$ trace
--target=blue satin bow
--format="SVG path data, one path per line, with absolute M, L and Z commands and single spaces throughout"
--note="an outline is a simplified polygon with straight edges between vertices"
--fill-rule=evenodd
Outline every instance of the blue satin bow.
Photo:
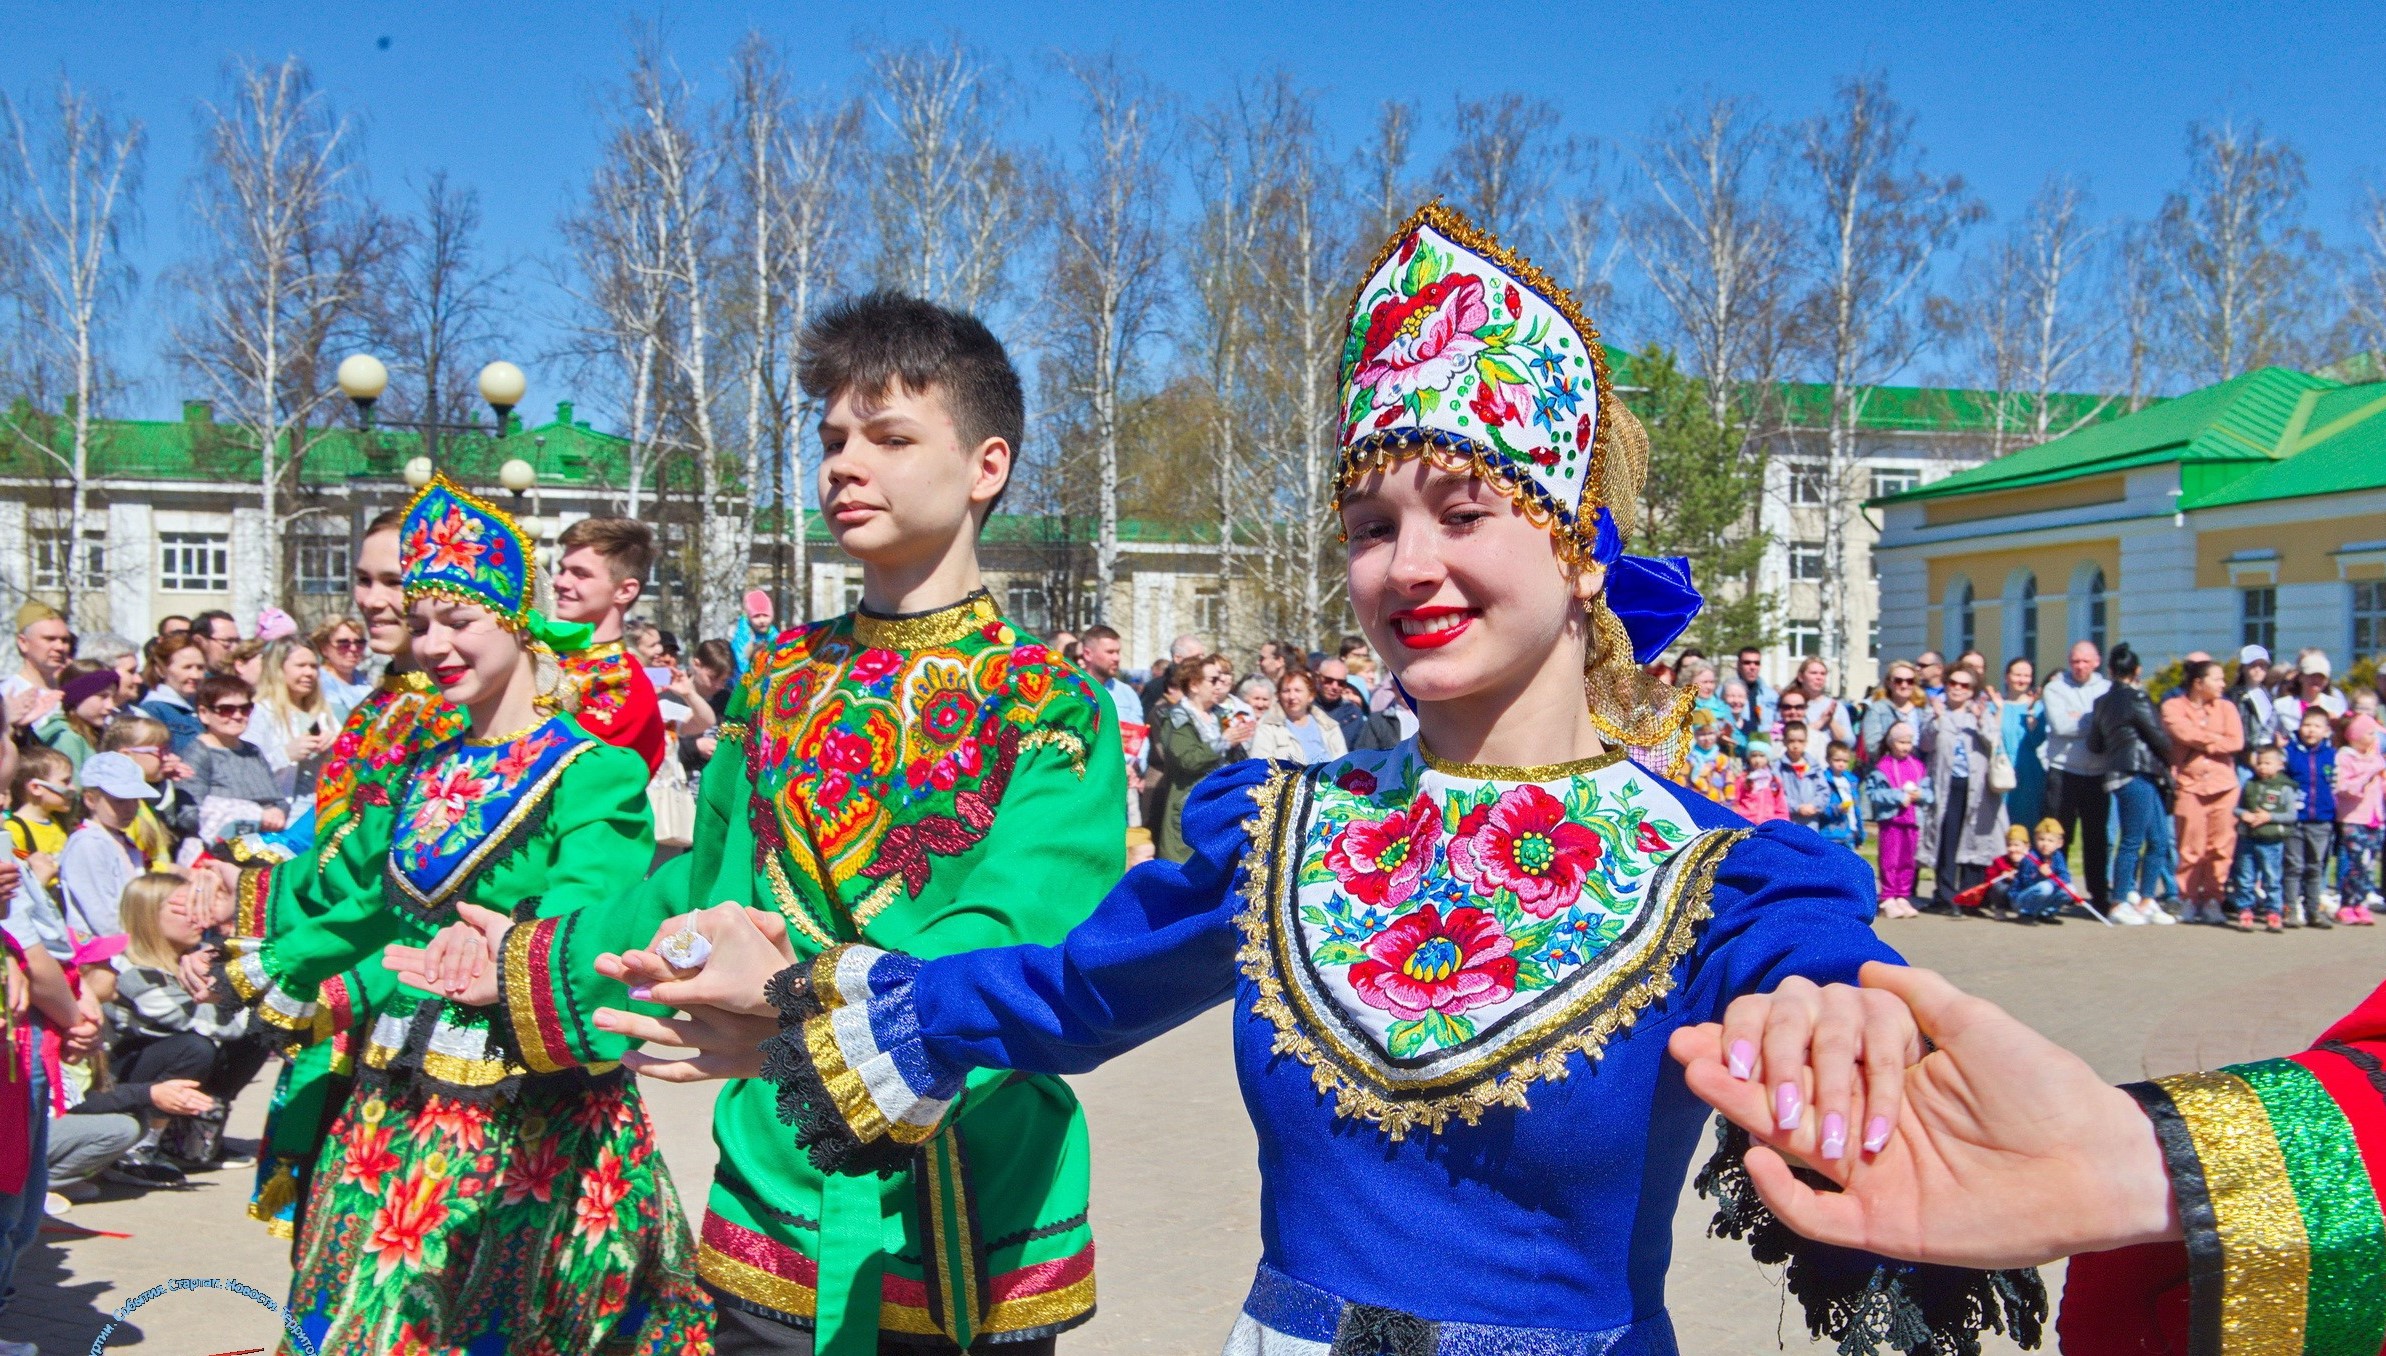
M 1632 639 L 1635 661 L 1643 666 L 1654 661 L 1681 635 L 1703 605 L 1703 597 L 1692 581 L 1689 563 L 1686 557 L 1653 558 L 1618 554 L 1610 563 L 1605 586 L 1605 599 Z

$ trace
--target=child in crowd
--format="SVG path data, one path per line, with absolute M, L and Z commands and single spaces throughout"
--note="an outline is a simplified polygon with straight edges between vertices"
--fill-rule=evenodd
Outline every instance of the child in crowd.
M 1955 894 L 1955 903 L 1962 908 L 1979 908 L 1989 917 L 2017 915 L 2018 903 L 2015 896 L 2019 888 L 2018 876 L 2023 866 L 2030 858 L 2030 829 L 2017 823 L 2006 830 L 2004 852 L 1989 863 L 1982 883 Z
M 2065 853 L 2066 837 L 2062 824 L 2052 817 L 2039 820 L 2031 833 L 2033 852 L 2022 860 L 2010 888 L 2011 906 L 2022 923 L 2062 925 L 2064 904 L 2081 901 L 2080 892 L 2073 886 Z
M 1864 823 L 1862 811 L 1861 781 L 1854 769 L 1854 749 L 1848 742 L 1833 740 L 1827 748 L 1822 778 L 1826 793 L 1821 814 L 1812 825 L 1826 840 L 1856 849 L 1864 843 Z
M 56 886 L 60 858 L 71 830 L 74 770 L 67 756 L 37 743 L 21 750 L 11 789 L 13 809 L 6 820 L 10 842 L 21 869 L 30 872 L 45 887 Z
M 2380 901 L 2377 883 L 2381 841 L 2386 839 L 2386 758 L 2380 757 L 2380 722 L 2366 715 L 2355 715 L 2346 725 L 2347 744 L 2336 753 L 2334 791 L 2339 823 L 2339 851 L 2343 869 L 2338 922 L 2360 925 L 2373 924 L 2371 905 Z
M 1750 740 L 1745 753 L 1746 768 L 1734 797 L 1734 806 L 1741 815 L 1754 825 L 1789 818 L 1785 794 L 1779 774 L 1771 767 L 1772 750 L 1768 741 L 1760 738 Z
M 143 1142 L 185 1167 L 214 1165 L 220 1158 L 225 1110 L 264 1064 L 269 1048 L 249 1033 L 249 1012 L 229 995 L 193 995 L 177 974 L 183 956 L 201 947 L 206 923 L 218 913 L 211 896 L 221 888 L 214 874 L 145 873 L 127 884 L 120 904 L 127 945 L 116 961 L 112 1009 L 122 1032 L 110 1055 L 119 1082 L 144 1085 L 170 1080 L 190 1080 L 199 1096 L 189 1100 L 195 1111 L 153 1119 Z
M 2283 755 L 2286 774 L 2296 785 L 2299 804 L 2294 823 L 2287 829 L 2283 857 L 2283 908 L 2285 926 L 2333 927 L 2334 911 L 2324 905 L 2325 864 L 2336 834 L 2337 809 L 2334 792 L 2335 750 L 2332 725 L 2324 709 L 2305 710 Z
M 2253 752 L 2253 777 L 2243 786 L 2235 816 L 2239 824 L 2238 847 L 2234 864 L 2231 901 L 2237 931 L 2253 931 L 2257 899 L 2267 905 L 2261 920 L 2267 932 L 2284 931 L 2282 870 L 2285 840 L 2298 815 L 2299 797 L 2295 783 L 2284 774 L 2285 753 L 2275 745 L 2264 745 Z
M 156 799 L 157 793 L 141 776 L 139 767 L 127 755 L 100 753 L 87 759 L 78 777 L 84 812 L 83 821 L 69 837 L 60 862 L 61 901 L 67 924 L 78 937 L 110 936 L 121 932 L 118 901 L 126 884 L 147 869 L 147 860 L 128 835 L 140 802 Z
M 145 855 L 152 871 L 173 865 L 175 833 L 195 831 L 195 808 L 177 790 L 171 774 L 189 770 L 170 750 L 170 734 L 164 723 L 145 716 L 121 715 L 104 730 L 100 751 L 123 753 L 139 767 L 145 782 L 159 793 L 157 801 L 140 803 L 129 835 Z M 188 823 L 177 827 L 176 819 L 185 810 L 192 810 Z
M 1702 710 L 1693 714 L 1694 735 L 1690 756 L 1690 786 L 1717 804 L 1732 805 L 1737 793 L 1738 773 L 1736 760 L 1723 748 L 1723 723 Z
M 1828 797 L 1828 786 L 1820 760 L 1808 757 L 1808 730 L 1803 721 L 1793 719 L 1783 722 L 1780 731 L 1781 756 L 1779 775 L 1788 819 L 1812 829 L 1820 822 Z
M 1911 901 L 1918 885 L 1919 808 L 1932 803 L 1932 785 L 1928 767 L 1914 753 L 1915 736 L 1911 726 L 1901 723 L 1890 726 L 1884 738 L 1886 752 L 1876 763 L 1863 784 L 1870 818 L 1879 825 L 1880 913 L 1887 917 L 1918 917 Z

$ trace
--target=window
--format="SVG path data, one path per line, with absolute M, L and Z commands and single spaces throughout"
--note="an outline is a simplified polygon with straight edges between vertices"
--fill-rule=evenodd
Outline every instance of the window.
M 1919 471 L 1911 468 L 1875 467 L 1871 473 L 1872 497 L 1879 498 L 1910 491 L 1919 485 Z
M 1867 654 L 1870 659 L 1877 661 L 1881 655 L 1881 623 L 1876 619 L 1868 623 Z
M 294 545 L 296 588 L 301 595 L 339 595 L 347 589 L 351 570 L 350 543 L 343 537 L 307 536 L 297 538 Z
M 2067 602 L 2069 638 L 2072 642 L 2086 641 L 2102 651 L 2107 647 L 2108 621 L 2107 582 L 2101 567 L 2083 562 L 2075 568 L 2071 577 L 2071 589 Z
M 229 591 L 229 539 L 226 533 L 160 533 L 161 555 L 159 589 L 166 592 L 223 593 Z
M 2275 652 L 2277 645 L 2277 591 L 2273 585 L 2241 589 L 2241 644 L 2258 645 Z
M 1821 506 L 1828 502 L 1828 483 L 1827 467 L 1813 463 L 1793 462 L 1788 465 L 1789 502 L 1796 506 Z
M 1811 541 L 1796 541 L 1789 545 L 1789 576 L 1792 581 L 1805 582 L 1821 582 L 1826 576 L 1825 543 Z
M 1005 593 L 1005 611 L 1012 618 L 1023 624 L 1030 632 L 1041 635 L 1051 630 L 1046 604 L 1046 594 L 1041 579 L 1014 579 L 1007 585 Z
M 1822 656 L 1822 630 L 1819 622 L 1810 620 L 1793 620 L 1786 623 L 1784 633 L 1786 645 L 1790 655 L 1801 658 Z
M 2386 654 L 2386 581 L 2356 581 L 2352 586 L 2352 651 L 2355 658 L 2369 657 L 2376 658 Z
M 2019 643 L 2014 656 L 2029 660 L 2035 671 L 2038 664 L 2039 638 L 2039 613 L 2037 584 L 2034 574 L 2024 577 L 2019 590 Z
M 840 604 L 839 609 L 840 613 L 857 611 L 861 606 L 863 597 L 863 581 L 860 573 L 857 569 L 848 571 L 844 576 L 839 587 Z
M 1193 602 L 1193 629 L 1211 638 L 1215 644 L 1225 628 L 1226 602 L 1224 587 L 1218 583 L 1197 585 Z
M 65 560 L 67 536 L 65 530 L 47 530 L 34 533 L 33 586 L 36 590 L 57 591 L 66 588 L 67 564 Z M 81 561 L 81 577 L 74 585 L 79 589 L 97 589 L 106 587 L 105 533 L 86 529 Z
M 1968 580 L 1959 582 L 1954 594 L 1953 643 L 1949 648 L 1956 656 L 1976 649 L 1977 626 L 1976 594 Z

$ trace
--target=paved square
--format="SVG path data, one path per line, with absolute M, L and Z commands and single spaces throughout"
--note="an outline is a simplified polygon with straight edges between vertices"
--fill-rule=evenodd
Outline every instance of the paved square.
M 2248 936 L 2202 927 L 2108 929 L 2077 921 L 2057 930 L 1925 917 L 1882 925 L 1883 935 L 1913 959 L 2006 1006 L 2087 1058 L 2108 1079 L 2119 1081 L 2293 1051 L 2386 977 L 2386 929 Z M 1070 1356 L 1217 1351 L 1259 1256 L 1254 1145 L 1228 1059 L 1226 1013 L 1218 1011 L 1075 1083 L 1089 1108 L 1096 1155 L 1094 1208 L 1101 1255 L 1101 1313 L 1061 1345 Z M 289 1282 L 285 1247 L 243 1216 L 249 1172 L 202 1174 L 186 1192 L 123 1194 L 74 1208 L 73 1226 L 123 1235 L 52 1233 L 24 1257 L 0 1336 L 38 1341 L 49 1356 L 86 1352 L 112 1310 L 150 1286 L 176 1276 L 234 1277 L 279 1298 Z M 1669 1297 L 1686 1356 L 1735 1356 L 1781 1346 L 1821 1353 L 1784 1308 L 1776 1274 L 1749 1261 L 1742 1246 L 1705 1239 L 1703 1203 L 1689 1197 L 1676 1218 L 1677 1249 Z M 200 1356 L 272 1345 L 275 1324 L 255 1303 L 217 1291 L 166 1295 L 141 1310 L 109 1343 L 163 1356 Z M 708 1127 L 711 1090 L 648 1087 L 664 1152 L 688 1201 L 702 1201 L 713 1156 Z M 234 1134 L 253 1137 L 262 1119 L 268 1075 L 236 1109 Z

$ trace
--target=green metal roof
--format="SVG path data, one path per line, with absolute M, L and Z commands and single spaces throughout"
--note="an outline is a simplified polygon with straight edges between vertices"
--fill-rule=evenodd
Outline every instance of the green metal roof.
M 184 420 L 94 420 L 92 462 L 97 478 L 136 481 L 254 481 L 260 461 L 238 427 L 214 422 L 204 402 L 189 402 Z M 574 420 L 571 402 L 561 402 L 554 421 L 530 429 L 517 424 L 502 440 L 482 431 L 447 434 L 440 441 L 440 462 L 451 474 L 468 483 L 494 483 L 499 465 L 514 457 L 535 461 L 542 484 L 552 487 L 617 484 L 626 478 L 628 441 Z M 348 427 L 319 433 L 298 472 L 301 484 L 330 485 L 351 479 L 398 475 L 407 461 L 425 450 L 420 433 L 384 427 L 367 434 Z M 15 437 L 0 438 L 0 476 L 44 478 L 56 473 L 54 464 Z M 72 425 L 64 416 L 49 419 L 52 443 L 63 453 L 71 447 Z M 16 422 L 30 422 L 21 403 Z
M 1998 431 L 1998 393 L 1974 389 L 1884 385 L 1862 388 L 1856 426 L 1862 431 L 1880 433 L 1948 433 L 1989 435 Z M 1792 429 L 1823 429 L 1829 425 L 1831 387 L 1826 383 L 1788 382 L 1775 386 L 1784 420 Z M 2054 392 L 2048 397 L 2051 427 L 2065 429 L 2113 420 L 2124 412 L 2116 397 L 2082 392 Z M 1622 389 L 1636 388 L 1634 355 L 1611 345 L 1604 345 L 1612 381 Z M 2016 433 L 2009 410 L 2004 432 Z
M 2034 487 L 2147 466 L 2177 463 L 2181 467 L 2181 509 L 2335 492 L 2386 483 L 2386 420 L 2386 383 L 2346 384 L 2294 369 L 2266 367 L 2003 457 L 1873 503 L 1893 504 Z

